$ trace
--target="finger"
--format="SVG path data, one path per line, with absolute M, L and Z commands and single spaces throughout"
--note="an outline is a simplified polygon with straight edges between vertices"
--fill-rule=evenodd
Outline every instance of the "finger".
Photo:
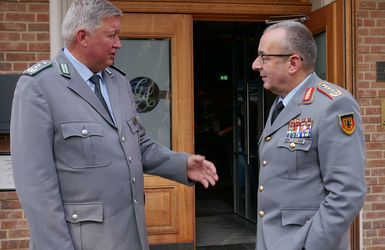
M 204 179 L 209 182 L 211 186 L 215 186 L 216 181 L 215 181 L 213 177 L 209 175 L 206 175 Z
M 209 185 L 208 181 L 206 179 L 202 178 L 201 181 L 200 181 L 203 186 L 207 189 Z

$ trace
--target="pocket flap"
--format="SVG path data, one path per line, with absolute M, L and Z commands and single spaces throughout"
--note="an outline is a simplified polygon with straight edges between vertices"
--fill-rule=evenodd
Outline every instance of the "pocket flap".
M 137 118 L 133 118 L 127 121 L 127 122 L 133 134 L 137 133 L 138 132 L 140 128 L 138 123 Z
M 292 208 L 294 209 L 282 209 L 282 224 L 283 226 L 288 225 L 303 225 L 311 219 L 317 211 L 317 209 L 296 209 Z
M 284 137 L 286 138 L 280 138 L 280 140 L 278 142 L 278 147 L 282 147 L 286 148 L 291 151 L 299 150 L 304 151 L 309 151 L 310 147 L 311 147 L 312 141 L 308 139 L 298 138 L 290 138 Z
M 103 136 L 103 131 L 101 125 L 97 123 L 62 123 L 61 126 L 63 137 L 65 139 L 69 137 L 76 136 L 80 137 L 97 136 Z
M 66 220 L 72 223 L 77 223 L 85 221 L 103 222 L 103 203 L 97 202 L 94 203 L 64 203 L 65 216 Z

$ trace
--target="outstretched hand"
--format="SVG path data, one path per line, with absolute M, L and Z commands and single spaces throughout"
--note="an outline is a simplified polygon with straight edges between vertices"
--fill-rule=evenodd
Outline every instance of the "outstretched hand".
M 208 185 L 214 186 L 216 182 L 219 178 L 217 174 L 216 169 L 213 163 L 205 159 L 205 157 L 200 155 L 190 155 L 187 160 L 187 177 L 191 180 L 196 182 L 200 182 L 206 189 L 210 186 Z

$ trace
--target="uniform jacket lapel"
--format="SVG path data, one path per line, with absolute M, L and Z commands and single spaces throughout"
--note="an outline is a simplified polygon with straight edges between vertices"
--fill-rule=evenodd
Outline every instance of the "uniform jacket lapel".
M 102 104 L 97 97 L 93 92 L 89 86 L 84 81 L 68 59 L 64 55 L 61 51 L 55 60 L 60 73 L 60 64 L 66 64 L 68 68 L 69 74 L 62 74 L 62 77 L 68 79 L 67 84 L 70 89 L 77 94 L 94 108 L 105 120 L 113 126 L 115 126 L 114 122 L 111 119 Z
M 303 105 L 303 97 L 306 91 L 309 87 L 313 87 L 319 78 L 314 74 L 304 83 L 304 84 L 293 97 L 286 107 L 282 110 L 280 114 L 271 126 L 270 123 L 272 112 L 277 104 L 278 98 L 275 100 L 274 104 L 271 109 L 266 125 L 267 136 L 272 134 L 287 124 L 293 119 L 301 114 L 301 105 Z

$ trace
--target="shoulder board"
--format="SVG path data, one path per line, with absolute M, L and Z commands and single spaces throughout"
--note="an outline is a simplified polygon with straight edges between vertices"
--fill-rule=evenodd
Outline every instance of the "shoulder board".
M 110 66 L 109 67 L 117 71 L 124 76 L 127 74 L 120 69 L 114 65 L 112 65 Z M 109 68 L 106 68 L 107 73 L 111 75 L 113 73 L 107 69 Z
M 23 72 L 24 75 L 28 75 L 31 76 L 35 75 L 45 69 L 51 66 L 53 66 L 52 65 L 51 61 L 47 60 L 43 60 L 39 62 L 30 67 Z
M 336 97 L 340 96 L 343 94 L 341 90 L 340 90 L 335 86 L 334 86 L 331 84 L 324 82 L 320 82 L 317 87 L 318 91 L 319 91 L 325 95 L 332 100 L 333 99 Z

